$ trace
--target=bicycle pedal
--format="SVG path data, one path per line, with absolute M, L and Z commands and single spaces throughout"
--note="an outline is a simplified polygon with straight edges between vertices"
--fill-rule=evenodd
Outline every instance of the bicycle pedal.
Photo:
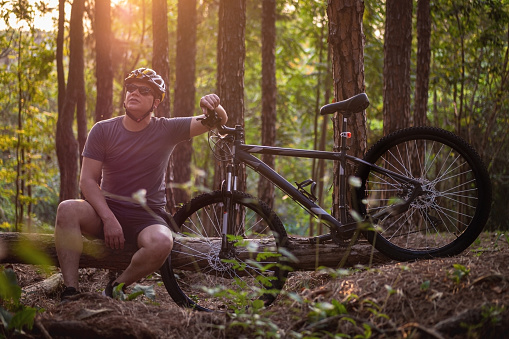
M 332 241 L 337 245 L 342 248 L 344 248 L 351 244 L 353 238 L 355 233 L 356 229 L 351 228 L 351 224 L 346 224 L 343 226 L 341 231 L 331 231 L 332 237 Z M 343 229 L 343 227 L 348 227 L 348 229 Z M 354 242 L 357 240 L 355 238 Z

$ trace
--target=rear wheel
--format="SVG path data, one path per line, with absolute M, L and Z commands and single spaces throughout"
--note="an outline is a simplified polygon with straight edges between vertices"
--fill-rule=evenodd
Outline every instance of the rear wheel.
M 455 255 L 466 249 L 478 236 L 486 223 L 491 208 L 491 186 L 488 174 L 479 156 L 472 147 L 462 139 L 451 133 L 437 128 L 427 127 L 417 127 L 398 131 L 383 138 L 367 152 L 364 160 L 386 169 L 417 180 L 421 183 L 423 192 L 417 194 L 404 211 L 388 211 L 394 206 L 408 200 L 416 190 L 414 186 L 397 179 L 377 172 L 369 165 L 360 165 L 356 174 L 361 180 L 361 186 L 355 191 L 356 203 L 355 209 L 370 220 L 374 228 L 364 233 L 378 250 L 396 260 L 407 260 Z
M 280 250 L 287 244 L 287 234 L 279 218 L 266 204 L 245 193 L 233 192 L 236 231 L 227 237 L 231 247 L 228 251 L 221 251 L 222 243 L 220 236 L 225 213 L 224 194 L 218 191 L 198 196 L 182 207 L 173 217 L 180 232 L 176 235 L 172 256 L 173 262 L 168 259 L 161 269 L 162 276 L 166 289 L 177 304 L 201 310 L 223 310 L 237 306 L 245 306 L 246 302 L 260 300 L 266 305 L 272 303 L 284 285 L 289 269 L 285 264 L 284 250 Z

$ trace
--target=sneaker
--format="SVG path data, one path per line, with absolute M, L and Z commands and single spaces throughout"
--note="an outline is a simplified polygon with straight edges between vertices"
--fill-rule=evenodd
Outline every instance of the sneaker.
M 115 279 L 111 279 L 106 286 L 105 290 L 102 293 L 103 296 L 107 296 L 108 297 L 113 298 L 113 292 L 114 288 L 120 284 L 120 283 L 117 282 L 113 283 Z M 122 291 L 125 295 L 125 286 L 126 285 L 122 286 Z
M 64 301 L 75 295 L 80 294 L 80 293 L 76 288 L 72 287 L 65 287 L 64 291 L 60 294 L 61 301 Z

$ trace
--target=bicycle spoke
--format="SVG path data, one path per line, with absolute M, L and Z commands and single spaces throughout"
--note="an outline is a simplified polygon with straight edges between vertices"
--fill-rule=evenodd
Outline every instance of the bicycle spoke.
M 279 268 L 278 240 L 286 238 L 286 234 L 279 218 L 259 201 L 244 193 L 235 193 L 232 197 L 232 211 L 228 214 L 234 222 L 234 234 L 223 239 L 218 231 L 222 229 L 225 216 L 222 192 L 217 191 L 210 194 L 204 194 L 182 208 L 175 216 L 177 223 L 181 225 L 182 237 L 176 237 L 175 255 L 178 255 L 175 262 L 176 268 L 180 269 L 177 276 L 170 276 L 167 270 L 165 274 L 167 289 L 175 300 L 184 305 L 194 304 L 210 309 L 219 309 L 231 304 L 230 298 L 236 298 L 241 295 L 249 299 L 264 297 L 264 302 L 270 303 L 274 298 L 273 292 L 282 288 L 287 272 Z M 188 261 L 182 260 L 182 257 L 189 257 Z M 174 288 L 176 283 L 180 288 Z
M 479 159 L 474 166 L 470 160 L 478 157 L 470 147 L 450 133 L 437 129 L 424 127 L 398 132 L 385 138 L 384 142 L 379 142 L 370 152 L 371 159 L 365 159 L 380 167 L 414 180 L 420 183 L 420 187 L 365 167 L 361 171 L 365 184 L 362 188 L 365 197 L 363 201 L 367 215 L 378 217 L 377 229 L 381 238 L 381 248 L 390 252 L 396 256 L 410 258 L 428 253 L 445 253 L 458 251 L 473 240 L 461 241 L 457 246 L 452 244 L 470 228 L 480 216 L 478 212 L 481 204 L 489 211 L 489 195 L 487 201 L 480 200 L 481 195 L 478 170 L 482 164 Z M 456 138 L 451 144 L 443 141 Z M 484 221 L 488 213 L 482 213 Z

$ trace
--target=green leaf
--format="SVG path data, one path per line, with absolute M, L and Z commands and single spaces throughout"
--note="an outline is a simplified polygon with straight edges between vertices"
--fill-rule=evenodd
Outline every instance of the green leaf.
M 132 289 L 132 294 L 137 294 L 136 296 L 143 294 L 144 295 L 153 301 L 155 301 L 156 297 L 156 295 L 155 290 L 153 285 L 147 286 L 140 285 L 136 284 Z M 129 298 L 131 296 L 130 294 Z
M 11 329 L 16 329 L 20 330 L 25 327 L 31 330 L 33 326 L 35 316 L 37 312 L 35 308 L 26 307 L 22 310 L 17 312 L 16 313 L 12 318 L 9 324 L 8 328 Z
M 4 328 L 8 328 L 10 322 L 11 322 L 13 315 L 8 311 L 1 307 L 0 308 L 0 319 L 2 323 Z
M 0 299 L 2 299 L 11 302 L 18 306 L 22 291 L 21 288 L 18 284 L 16 275 L 12 269 L 6 269 L 0 272 Z

